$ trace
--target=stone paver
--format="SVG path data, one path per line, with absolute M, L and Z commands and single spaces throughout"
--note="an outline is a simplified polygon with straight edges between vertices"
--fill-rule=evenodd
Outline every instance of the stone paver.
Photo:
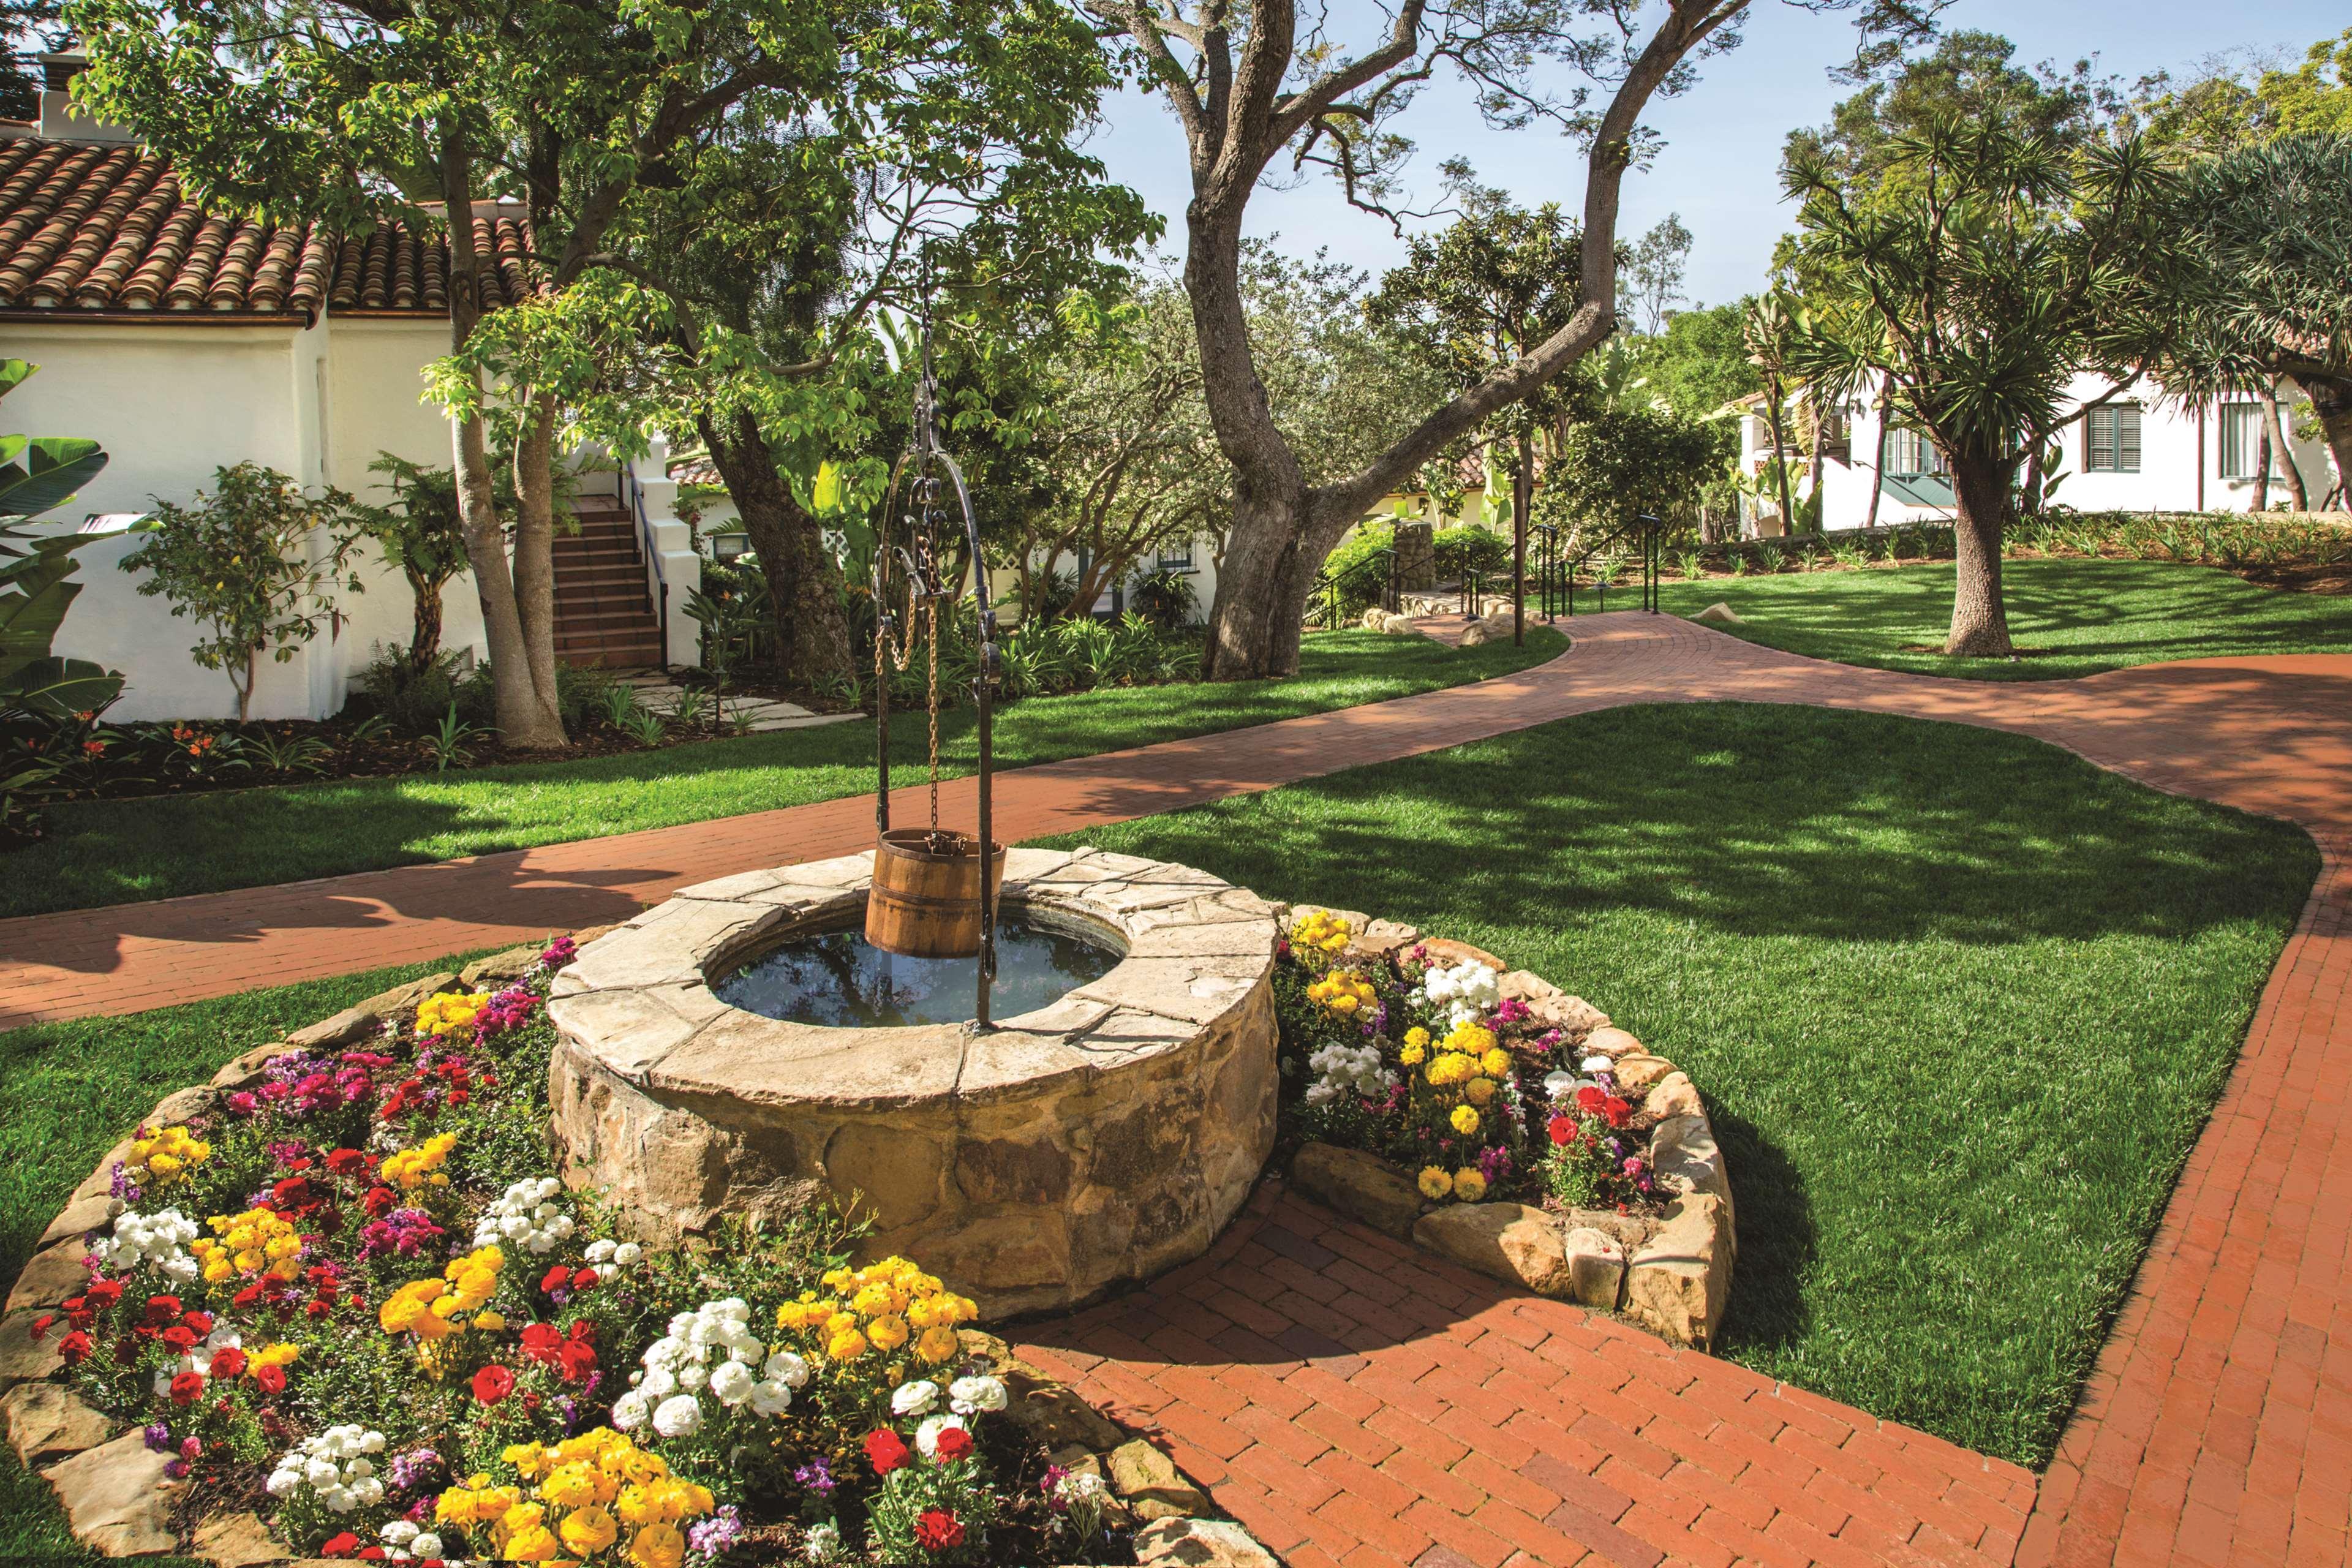
M 2352 1053 L 2352 655 L 2213 659 L 2118 671 L 2077 681 L 1992 685 L 1820 664 L 1666 618 L 1623 613 L 1577 620 L 1574 649 L 1545 666 L 1440 693 L 1010 773 L 1000 781 L 1000 831 L 1010 840 L 1127 819 L 1626 703 L 1719 700 L 1818 704 L 1980 724 L 2039 736 L 2151 784 L 2300 822 L 2323 849 L 2322 879 L 2273 976 L 2216 1114 L 2197 1146 L 2053 1465 L 2043 1479 L 1558 1303 L 1517 1296 L 1268 1188 L 1209 1257 L 1108 1307 L 1026 1331 L 1035 1354 L 1158 1434 L 1230 1510 L 1299 1567 L 1684 1563 L 2343 1564 L 2352 1483 L 2352 1140 L 2340 1136 Z M 134 1009 L 612 921 L 692 880 L 863 848 L 871 834 L 871 799 L 856 799 L 442 865 L 0 923 L 0 1024 Z M 970 813 L 969 783 L 944 791 L 950 813 Z

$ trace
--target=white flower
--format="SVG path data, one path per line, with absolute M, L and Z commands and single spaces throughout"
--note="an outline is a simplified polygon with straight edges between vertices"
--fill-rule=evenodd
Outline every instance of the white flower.
M 478 1217 L 474 1240 L 476 1247 L 507 1242 L 535 1255 L 543 1255 L 572 1233 L 573 1224 L 556 1201 L 562 1184 L 551 1177 L 521 1180 L 509 1185 Z
M 685 1438 L 696 1435 L 702 1427 L 702 1414 L 698 1403 L 689 1394 L 681 1394 L 662 1402 L 652 1413 L 652 1424 L 656 1432 L 664 1438 Z
M 836 1560 L 841 1547 L 840 1531 L 835 1524 L 829 1521 L 811 1527 L 807 1532 L 803 1554 L 807 1562 L 814 1564 L 828 1563 Z
M 638 1390 L 633 1389 L 621 1395 L 613 1406 L 612 1424 L 615 1429 L 624 1432 L 633 1432 L 643 1426 L 649 1417 L 651 1409 L 648 1395 Z
M 318 1500 L 331 1511 L 340 1514 L 351 1512 L 361 1504 L 351 1489 L 339 1485 L 320 1489 Z
M 335 1485 L 340 1479 L 340 1468 L 332 1458 L 324 1457 L 310 1458 L 305 1468 L 305 1478 L 312 1487 L 322 1489 Z
M 970 1431 L 962 1416 L 952 1415 L 932 1415 L 923 1421 L 918 1429 L 917 1447 L 927 1459 L 936 1459 L 938 1444 L 940 1434 L 949 1429 Z
M 1008 1403 L 1008 1394 L 1004 1384 L 993 1376 L 975 1375 L 957 1379 L 950 1384 L 951 1409 L 964 1415 L 1003 1410 Z
M 270 1496 L 283 1498 L 302 1485 L 304 1478 L 300 1472 L 281 1468 L 273 1471 L 264 1484 Z
M 929 1414 L 935 1408 L 940 1390 L 935 1384 L 925 1379 L 903 1384 L 893 1393 L 891 1404 L 894 1414 L 901 1417 Z
M 166 1208 L 149 1215 L 128 1210 L 114 1220 L 109 1236 L 96 1239 L 89 1250 L 110 1272 L 124 1275 L 142 1266 L 151 1267 L 174 1279 L 194 1279 L 201 1270 L 184 1248 L 198 1234 L 198 1226 L 175 1208 Z
M 1579 1082 L 1575 1075 L 1564 1070 L 1555 1070 L 1547 1074 L 1541 1083 L 1547 1100 L 1556 1101 L 1564 1100 L 1572 1095 Z
M 1433 967 L 1425 974 L 1420 993 L 1430 1010 L 1443 1013 L 1453 1026 L 1479 1022 L 1484 1016 L 1500 1004 L 1499 984 L 1496 972 L 1477 961 L 1466 961 L 1451 968 Z
M 383 1451 L 383 1435 L 353 1423 L 328 1428 L 279 1457 L 265 1486 L 273 1496 L 289 1499 L 308 1489 L 319 1505 L 339 1515 L 374 1504 L 383 1497 L 383 1482 L 374 1477 L 374 1464 L 365 1456 Z
M 1056 1482 L 1056 1496 L 1066 1504 L 1088 1502 L 1105 1496 L 1108 1489 L 1102 1476 L 1092 1471 L 1073 1470 L 1065 1473 Z
M 711 1375 L 710 1371 L 703 1363 L 697 1361 L 681 1367 L 677 1374 L 679 1384 L 688 1392 L 698 1392 L 709 1384 Z
M 1595 1054 L 1580 1059 L 1578 1069 L 1586 1074 L 1594 1074 L 1612 1071 L 1615 1065 L 1614 1059 L 1603 1055 Z
M 654 1366 L 646 1371 L 636 1391 L 648 1399 L 656 1400 L 671 1395 L 677 1388 L 677 1379 L 666 1367 Z
M 409 1548 L 415 1556 L 421 1559 L 434 1559 L 441 1556 L 443 1542 L 437 1533 L 420 1530 L 409 1543 Z
M 380 1531 L 380 1538 L 387 1546 L 406 1547 L 420 1534 L 419 1525 L 408 1520 L 394 1520 L 383 1525 Z
M 768 1356 L 762 1374 L 765 1379 L 796 1390 L 805 1385 L 811 1374 L 809 1365 L 803 1357 L 788 1350 L 777 1349 Z
M 592 1265 L 602 1265 L 613 1260 L 616 1248 L 616 1244 L 608 1238 L 600 1238 L 590 1243 L 585 1249 L 586 1261 Z
M 709 1375 L 709 1390 L 722 1404 L 731 1407 L 742 1404 L 748 1397 L 756 1380 L 751 1369 L 742 1363 L 730 1360 Z
M 783 1384 L 770 1380 L 763 1380 L 754 1384 L 750 1392 L 750 1405 L 755 1414 L 765 1416 L 782 1415 L 792 1404 L 792 1389 Z
M 1370 1099 L 1384 1095 L 1396 1085 L 1395 1076 L 1384 1068 L 1378 1046 L 1368 1042 L 1360 1045 L 1332 1043 L 1320 1047 L 1310 1055 L 1307 1065 L 1319 1076 L 1305 1091 L 1307 1103 L 1320 1106 L 1349 1093 Z
M 623 1268 L 632 1267 L 643 1258 L 643 1247 L 635 1242 L 624 1242 L 615 1249 L 613 1258 L 614 1263 Z
M 371 1460 L 363 1457 L 357 1457 L 350 1459 L 343 1468 L 346 1478 L 366 1479 L 373 1475 L 373 1466 Z

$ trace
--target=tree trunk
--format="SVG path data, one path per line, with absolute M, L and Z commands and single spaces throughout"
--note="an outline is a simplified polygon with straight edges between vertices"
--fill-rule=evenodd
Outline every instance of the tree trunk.
M 2267 511 L 2273 456 L 2273 447 L 2269 422 L 2266 420 L 2259 436 L 2254 500 L 2252 510 L 2258 514 Z
M 530 660 L 504 535 L 497 512 L 491 467 L 483 425 L 478 416 L 452 421 L 453 454 L 461 527 L 477 585 L 492 671 L 495 716 L 502 742 L 518 746 L 546 745 L 530 673 Z M 440 153 L 442 186 L 447 203 L 450 262 L 448 286 L 452 352 L 463 351 L 479 320 L 478 260 L 471 221 L 471 154 L 462 129 L 448 123 L 443 127 Z M 552 744 L 562 743 L 559 723 Z
M 1826 442 L 1827 418 L 1815 395 L 1813 405 L 1814 429 L 1809 459 L 1810 503 L 1821 516 L 1814 531 L 1826 531 L 1825 475 L 1824 456 Z
M 1950 453 L 1948 458 L 1957 501 L 1955 601 L 1945 654 L 1967 657 L 2005 657 L 2013 653 L 2001 593 L 2002 539 L 2009 516 L 2016 463 Z
M 709 416 L 698 417 L 698 430 L 740 513 L 767 584 L 779 657 L 785 673 L 811 685 L 853 675 L 856 669 L 841 574 L 824 546 L 818 521 L 801 506 L 776 468 L 772 455 L 754 418 L 740 414 L 724 429 Z
M 408 664 L 413 673 L 421 676 L 430 669 L 438 656 L 444 616 L 443 584 L 413 574 L 408 576 L 413 596 L 412 641 L 408 652 Z
M 1515 645 L 1524 645 L 1526 556 L 1528 531 L 1531 508 L 1533 455 L 1531 432 L 1523 427 L 1518 435 L 1513 484 L 1513 608 Z
M 2299 374 L 2294 377 L 2310 399 L 2321 425 L 2336 471 L 2336 490 L 2342 490 L 2352 475 L 2352 382 L 2316 374 Z
M 1784 538 L 1794 531 L 1794 523 L 1790 479 L 1785 456 L 1784 414 L 1782 390 L 1777 376 L 1769 376 L 1767 382 L 1769 432 L 1772 437 L 1773 450 L 1769 460 L 1775 475 Z
M 2278 402 L 2275 377 L 2264 376 L 2258 384 L 2263 413 L 2265 437 L 2269 449 L 2279 455 L 2284 484 L 2294 510 L 2299 513 L 2310 510 L 2308 496 L 2292 445 L 2286 438 Z
M 1882 388 L 1875 424 L 1875 447 L 1865 529 L 1876 528 L 1881 505 L 1891 401 Z
M 513 566 L 516 595 L 534 714 L 530 739 L 507 742 L 536 749 L 555 749 L 567 744 L 558 691 L 554 643 L 554 614 L 552 429 L 555 415 L 552 396 L 536 394 L 516 445 L 514 466 L 518 503 Z
M 260 644 L 249 645 L 246 652 L 244 681 L 240 685 L 232 676 L 232 684 L 237 698 L 237 721 L 242 725 L 249 721 L 251 696 L 257 681 Z

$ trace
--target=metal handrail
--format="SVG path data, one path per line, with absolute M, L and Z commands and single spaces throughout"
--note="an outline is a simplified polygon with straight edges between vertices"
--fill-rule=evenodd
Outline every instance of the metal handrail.
M 1559 525 L 1543 525 L 1545 562 L 1538 569 L 1547 621 L 1554 620 L 1554 573 L 1565 583 L 1568 615 L 1575 616 L 1576 574 L 1597 555 L 1619 546 L 1631 536 L 1639 546 L 1643 608 L 1651 613 L 1659 613 L 1658 584 L 1664 522 L 1654 514 L 1637 513 L 1613 531 L 1599 538 L 1576 556 L 1563 561 L 1559 552 Z M 1601 613 L 1606 613 L 1606 583 L 1596 576 L 1595 590 L 1600 596 Z
M 1398 608 L 1396 555 L 1393 546 L 1377 550 L 1334 575 L 1327 565 L 1319 569 L 1310 593 L 1322 596 L 1328 629 L 1339 629 L 1339 595 L 1341 585 L 1352 581 L 1378 564 L 1385 563 L 1386 574 L 1380 602 L 1384 609 L 1392 614 Z
M 634 458 L 624 461 L 622 471 L 626 481 L 641 550 L 651 567 L 661 642 L 660 663 L 665 669 L 669 664 L 669 607 L 667 591 L 667 578 L 660 553 L 653 538 L 645 506 L 643 485 L 635 471 Z

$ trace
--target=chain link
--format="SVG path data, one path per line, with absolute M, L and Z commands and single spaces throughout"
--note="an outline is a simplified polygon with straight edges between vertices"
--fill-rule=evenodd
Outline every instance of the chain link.
M 929 771 L 930 830 L 935 837 L 940 831 L 940 748 L 939 731 L 940 698 L 939 677 L 939 598 L 935 593 L 928 599 L 929 681 Z

